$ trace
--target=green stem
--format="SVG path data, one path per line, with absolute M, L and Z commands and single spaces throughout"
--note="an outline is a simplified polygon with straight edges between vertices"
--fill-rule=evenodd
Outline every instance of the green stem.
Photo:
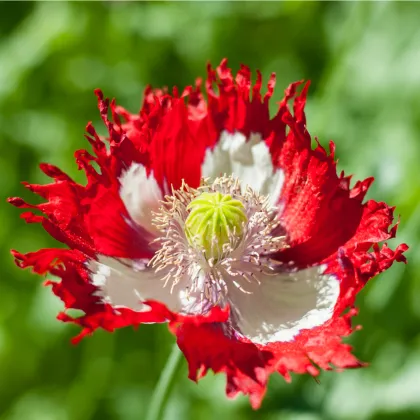
M 180 362 L 182 358 L 182 354 L 176 343 L 175 343 L 157 384 L 153 393 L 151 401 L 145 420 L 159 420 L 168 399 L 170 391 L 172 388 Z

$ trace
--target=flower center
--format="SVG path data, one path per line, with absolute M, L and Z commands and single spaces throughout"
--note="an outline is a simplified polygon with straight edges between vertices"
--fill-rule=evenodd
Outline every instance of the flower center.
M 189 244 L 197 249 L 202 249 L 207 260 L 212 259 L 216 262 L 221 258 L 227 245 L 233 245 L 232 242 L 237 242 L 242 239 L 245 225 L 248 221 L 245 211 L 245 208 L 241 201 L 232 198 L 231 194 L 223 194 L 218 191 L 216 192 L 203 192 L 198 197 L 191 201 L 187 208 L 190 212 L 185 222 L 185 232 Z
M 230 176 L 224 176 L 211 181 L 203 179 L 199 188 L 195 189 L 183 183 L 180 189 L 172 191 L 171 195 L 165 197 L 159 212 L 154 215 L 153 224 L 162 234 L 154 242 L 158 245 L 158 249 L 148 265 L 161 274 L 164 285 L 171 284 L 171 292 L 180 287 L 185 291 L 184 296 L 188 304 L 184 312 L 204 312 L 210 307 L 224 301 L 230 287 L 235 287 L 247 294 L 250 283 L 260 283 L 259 277 L 276 274 L 276 263 L 271 260 L 270 255 L 287 246 L 276 216 L 277 211 L 269 205 L 269 197 L 259 195 L 249 187 L 242 189 L 239 180 Z

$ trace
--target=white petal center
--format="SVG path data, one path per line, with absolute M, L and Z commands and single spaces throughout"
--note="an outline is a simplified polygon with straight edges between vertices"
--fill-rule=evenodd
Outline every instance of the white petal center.
M 160 201 L 163 198 L 162 193 L 153 175 L 147 176 L 145 167 L 137 163 L 133 163 L 128 170 L 124 172 L 120 178 L 120 196 L 130 216 L 136 223 L 155 235 L 158 232 L 152 223 L 153 215 L 160 207 Z
M 253 133 L 248 140 L 243 134 L 236 132 L 232 134 L 225 131 L 221 135 L 220 140 L 212 150 L 208 149 L 202 166 L 202 177 L 209 177 L 213 179 L 224 174 L 231 175 L 240 179 L 243 187 L 249 186 L 255 191 L 262 195 L 270 195 L 272 205 L 277 203 L 279 198 L 284 179 L 284 175 L 282 171 L 273 167 L 271 156 L 268 147 L 262 139 L 260 134 Z
M 282 273 L 275 275 L 258 275 L 259 285 L 257 282 L 247 283 L 243 281 L 240 285 L 249 292 L 244 294 L 240 289 L 229 282 L 229 299 L 232 309 L 233 319 L 241 333 L 254 342 L 264 344 L 268 342 L 285 341 L 290 341 L 299 334 L 301 330 L 310 329 L 323 324 L 331 318 L 340 290 L 339 282 L 334 276 L 322 274 L 325 268 L 318 266 L 294 272 Z
M 91 278 L 94 285 L 98 287 L 97 295 L 101 297 L 103 302 L 112 304 L 115 307 L 126 307 L 139 312 L 148 311 L 150 308 L 142 303 L 148 300 L 154 300 L 165 304 L 170 310 L 178 312 L 182 310 L 185 306 L 184 295 L 184 291 L 190 280 L 186 275 L 172 290 L 165 288 L 160 275 L 153 270 L 147 267 L 147 261 L 119 260 L 104 256 L 100 256 L 98 261 L 92 260 L 88 263 L 88 267 L 92 274 Z

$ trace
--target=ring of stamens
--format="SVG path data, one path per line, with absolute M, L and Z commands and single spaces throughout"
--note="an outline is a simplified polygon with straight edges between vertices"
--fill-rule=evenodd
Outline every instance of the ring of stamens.
M 230 281 L 244 293 L 249 293 L 243 282 L 260 282 L 258 275 L 262 273 L 266 275 L 275 274 L 276 264 L 270 260 L 269 255 L 285 248 L 285 237 L 276 235 L 279 222 L 276 217 L 276 209 L 270 206 L 268 196 L 259 195 L 248 186 L 242 191 L 239 179 L 226 175 L 215 179 L 212 183 L 209 179 L 203 179 L 198 189 L 190 188 L 184 181 L 180 189 L 172 191 L 172 195 L 166 196 L 158 212 L 154 214 L 153 223 L 162 235 L 154 241 L 159 245 L 159 249 L 149 263 L 156 273 L 161 272 L 165 288 L 171 282 L 171 291 L 184 278 L 190 279 L 185 291 L 187 298 L 192 294 L 199 294 L 201 298 L 209 301 L 214 305 L 225 299 L 227 292 L 226 281 Z M 191 203 L 203 194 L 214 194 L 219 193 L 225 196 L 229 195 L 231 199 L 242 203 L 245 216 L 240 230 L 230 229 L 227 237 L 216 256 L 210 252 L 205 242 L 191 241 L 187 232 L 186 222 L 191 212 Z

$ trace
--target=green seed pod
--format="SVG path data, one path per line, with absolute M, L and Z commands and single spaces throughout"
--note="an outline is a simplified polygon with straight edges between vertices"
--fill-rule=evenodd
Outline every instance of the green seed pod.
M 210 193 L 204 192 L 195 199 L 191 201 L 187 208 L 190 212 L 185 222 L 186 235 L 190 245 L 204 250 L 207 259 L 213 258 L 217 261 L 223 253 L 223 245 L 230 243 L 232 239 L 241 239 L 243 234 L 243 226 L 248 220 L 246 215 L 244 206 L 241 201 L 233 199 L 229 194 L 224 195 L 219 192 Z

